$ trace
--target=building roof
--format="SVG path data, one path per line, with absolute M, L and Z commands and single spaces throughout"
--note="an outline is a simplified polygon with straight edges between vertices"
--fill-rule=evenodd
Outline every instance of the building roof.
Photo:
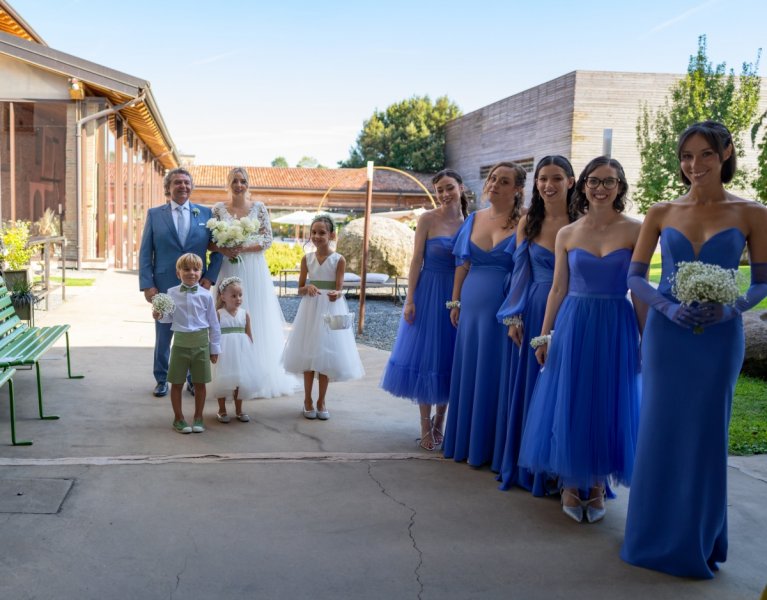
M 0 31 L 0 53 L 28 63 L 36 67 L 69 77 L 77 79 L 84 84 L 87 92 L 86 96 L 99 96 L 107 98 L 113 106 L 123 104 L 145 93 L 144 101 L 120 111 L 130 126 L 138 135 L 165 168 L 173 168 L 179 164 L 177 151 L 160 113 L 148 82 L 98 64 L 64 53 L 25 38 Z
M 333 169 L 307 168 L 244 167 L 248 171 L 249 189 L 270 190 L 293 190 L 327 192 L 331 187 L 333 191 L 365 191 L 367 186 L 366 168 L 353 169 L 343 168 Z M 379 169 L 374 172 L 374 191 L 384 193 L 401 193 L 426 195 L 421 187 L 409 178 L 399 173 Z M 192 175 L 196 187 L 221 188 L 226 187 L 226 177 L 233 166 L 203 165 L 192 165 L 187 167 Z M 427 174 L 407 172 L 429 189 L 431 185 L 431 175 Z
M 6 1 L 0 0 L 0 32 L 4 32 L 21 38 L 30 41 L 46 46 L 47 44 L 15 11 Z

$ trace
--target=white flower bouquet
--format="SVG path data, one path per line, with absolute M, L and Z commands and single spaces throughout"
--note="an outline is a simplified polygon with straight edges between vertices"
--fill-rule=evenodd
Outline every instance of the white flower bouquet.
M 673 295 L 683 304 L 688 305 L 711 302 L 727 305 L 733 305 L 740 294 L 738 283 L 738 269 L 725 269 L 715 264 L 711 264 L 698 261 L 678 262 L 676 273 L 670 277 L 671 290 Z M 699 326 L 694 328 L 694 333 L 702 333 L 703 328 Z
M 246 216 L 239 219 L 225 220 L 219 220 L 215 218 L 209 219 L 206 224 L 207 228 L 211 231 L 213 240 L 217 246 L 225 248 L 235 248 L 256 242 L 258 239 L 258 234 L 260 226 L 260 220 Z M 240 257 L 228 259 L 233 263 L 238 263 Z
M 172 315 L 175 309 L 175 303 L 169 295 L 164 293 L 159 293 L 152 297 L 152 307 L 153 311 L 160 313 L 161 317 L 166 317 Z

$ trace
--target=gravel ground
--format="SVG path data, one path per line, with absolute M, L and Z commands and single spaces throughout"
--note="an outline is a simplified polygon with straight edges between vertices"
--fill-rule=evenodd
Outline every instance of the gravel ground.
M 358 342 L 383 350 L 391 351 L 396 335 L 402 310 L 401 304 L 397 304 L 389 297 L 377 298 L 373 295 L 368 295 L 365 306 L 365 323 L 363 335 L 355 335 Z M 288 282 L 288 295 L 278 297 L 286 320 L 292 323 L 295 317 L 301 298 L 295 294 L 295 282 Z M 355 297 L 347 297 L 347 301 L 350 311 L 358 316 L 359 300 Z

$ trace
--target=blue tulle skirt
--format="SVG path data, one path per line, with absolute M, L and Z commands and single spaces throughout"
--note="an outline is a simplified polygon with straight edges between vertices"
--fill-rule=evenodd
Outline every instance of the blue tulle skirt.
M 608 481 L 629 485 L 632 474 L 639 415 L 639 354 L 638 329 L 632 306 L 626 298 L 605 298 L 568 295 L 562 303 L 556 319 L 553 338 L 545 367 L 537 379 L 521 442 L 519 465 L 532 471 L 558 477 L 564 486 L 585 489 Z

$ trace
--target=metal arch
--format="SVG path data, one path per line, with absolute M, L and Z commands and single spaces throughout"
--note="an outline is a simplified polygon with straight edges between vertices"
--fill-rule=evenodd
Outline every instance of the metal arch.
M 438 206 L 430 192 L 417 178 L 406 172 L 392 167 L 382 166 L 373 166 L 374 170 L 385 170 L 394 172 L 406 176 L 414 182 L 425 192 L 434 208 L 437 208 Z M 325 193 L 321 199 L 316 212 L 319 212 L 324 202 L 329 194 L 336 186 L 332 185 Z

